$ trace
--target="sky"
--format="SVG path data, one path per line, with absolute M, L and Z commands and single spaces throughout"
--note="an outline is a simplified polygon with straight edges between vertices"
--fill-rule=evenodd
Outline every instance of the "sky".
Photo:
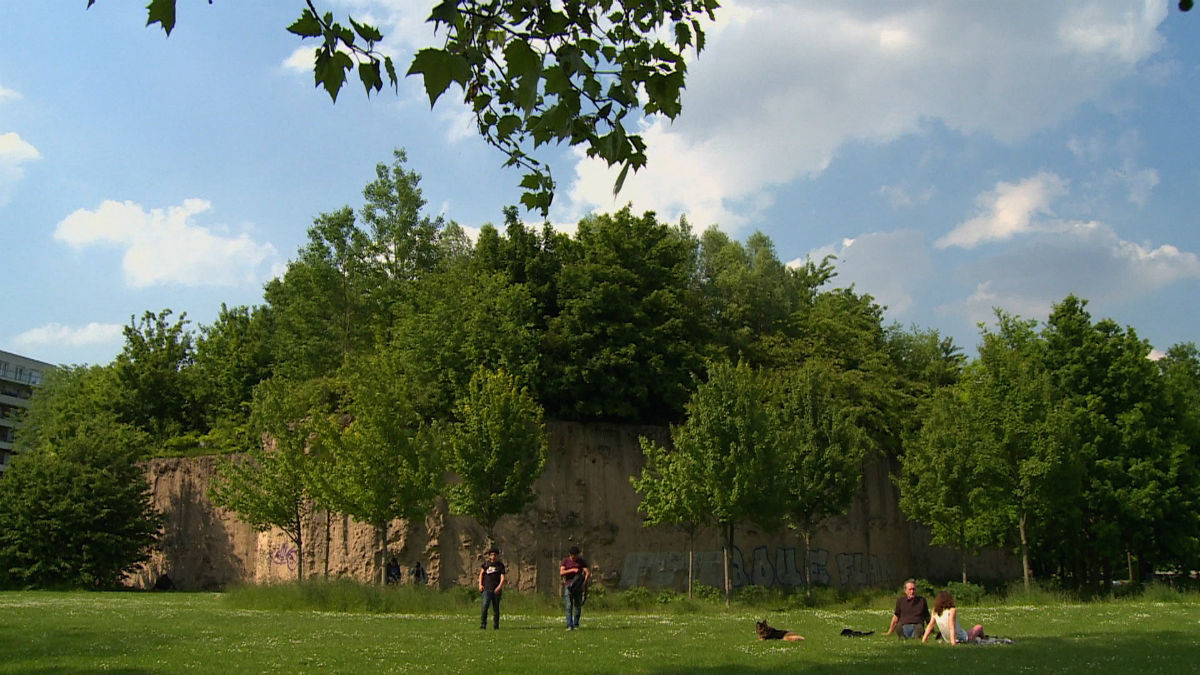
M 1086 299 L 1092 316 L 1132 327 L 1159 352 L 1179 342 L 1200 342 L 1200 12 L 1180 13 L 1173 0 L 942 2 L 722 0 L 704 52 L 692 58 L 680 117 L 636 122 L 648 143 L 649 163 L 613 198 L 614 172 L 566 145 L 544 154 L 559 185 L 550 221 L 568 231 L 583 215 L 631 206 L 674 223 L 683 215 L 697 232 L 714 225 L 742 242 L 757 230 L 769 235 L 784 262 L 836 256 L 836 285 L 871 294 L 885 308 L 886 321 L 940 331 L 973 356 L 981 322 L 991 323 L 996 309 L 1040 321 L 1069 293 Z M 503 224 L 502 207 L 520 202 L 520 173 L 478 137 L 453 87 L 432 109 L 418 78 L 402 78 L 399 89 L 366 96 L 358 81 L 349 81 L 335 104 L 312 82 L 312 45 L 285 31 L 305 5 L 299 0 L 178 0 L 178 23 L 170 36 L 145 23 L 144 3 L 98 0 L 95 5 L 9 0 L 0 59 L 0 349 L 52 363 L 108 364 L 123 347 L 122 328 L 147 311 L 185 314 L 193 331 L 216 320 L 221 305 L 261 305 L 264 284 L 294 259 L 317 215 L 362 204 L 362 189 L 398 147 L 419 174 L 429 215 L 442 215 L 474 233 L 485 223 Z M 416 49 L 438 42 L 427 16 L 432 0 L 320 0 L 318 7 L 378 25 L 401 74 Z

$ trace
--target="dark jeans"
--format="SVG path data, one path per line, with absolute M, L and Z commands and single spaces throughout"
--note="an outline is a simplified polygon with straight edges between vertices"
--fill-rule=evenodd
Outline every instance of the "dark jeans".
M 909 623 L 907 624 L 899 624 L 897 634 L 901 639 L 910 639 L 922 637 L 924 627 L 918 623 Z
M 489 604 L 493 611 L 494 623 L 493 621 L 494 628 L 498 629 L 500 617 L 500 607 L 501 593 L 490 590 L 483 590 L 482 595 L 481 624 L 481 628 L 486 628 Z
M 563 596 L 566 624 L 568 628 L 578 628 L 583 602 L 583 592 L 582 588 L 575 592 L 571 591 L 569 585 L 564 585 L 563 592 Z

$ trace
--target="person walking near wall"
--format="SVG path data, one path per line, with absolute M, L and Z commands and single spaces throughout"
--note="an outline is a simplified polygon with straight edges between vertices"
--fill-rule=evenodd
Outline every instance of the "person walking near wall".
M 480 628 L 486 631 L 489 605 L 493 612 L 493 628 L 498 630 L 500 617 L 500 602 L 502 590 L 506 580 L 506 567 L 499 559 L 499 550 L 493 546 L 486 553 L 487 559 L 480 568 L 479 581 L 479 589 L 482 595 L 481 623 Z
M 582 606 L 585 600 L 587 585 L 590 578 L 590 569 L 586 560 L 582 558 L 580 549 L 575 545 L 569 548 L 569 555 L 560 563 L 560 576 L 563 582 L 563 598 L 567 630 L 573 630 L 578 629 Z

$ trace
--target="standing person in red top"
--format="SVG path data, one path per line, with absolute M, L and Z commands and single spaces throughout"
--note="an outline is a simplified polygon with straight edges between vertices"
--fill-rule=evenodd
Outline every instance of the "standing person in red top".
M 481 629 L 486 629 L 489 604 L 493 611 L 494 621 L 493 625 L 494 629 L 498 629 L 500 616 L 500 603 L 502 588 L 506 580 L 506 569 L 503 563 L 498 558 L 499 550 L 494 547 L 487 551 L 487 559 L 480 568 L 479 583 L 479 589 L 482 595 Z
M 562 561 L 560 568 L 560 576 L 563 581 L 563 597 L 567 630 L 574 630 L 578 628 L 581 611 L 591 570 L 586 560 L 582 558 L 580 549 L 575 545 L 569 548 L 569 556 Z

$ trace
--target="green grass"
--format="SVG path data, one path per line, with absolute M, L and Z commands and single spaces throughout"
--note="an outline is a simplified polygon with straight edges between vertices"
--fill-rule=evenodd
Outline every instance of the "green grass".
M 1200 673 L 1200 601 L 1195 594 L 1154 592 L 1140 598 L 1086 603 L 1048 601 L 1022 605 L 1017 599 L 960 608 L 962 623 L 983 623 L 988 632 L 1013 637 L 1016 645 L 950 647 L 898 641 L 878 634 L 863 638 L 842 638 L 842 627 L 883 632 L 891 615 L 884 595 L 819 608 L 717 605 L 650 594 L 650 605 L 636 610 L 623 607 L 622 593 L 599 597 L 585 607 L 581 630 L 568 633 L 552 599 L 509 593 L 500 630 L 479 631 L 475 599 L 464 591 L 441 593 L 412 589 L 371 589 L 349 584 L 326 584 L 324 588 L 279 587 L 236 590 L 226 594 L 172 593 L 0 592 L 0 673 L 568 673 L 585 675 L 595 673 Z M 801 643 L 758 642 L 752 624 L 759 617 L 808 637 Z M 303 607 L 342 607 L 347 612 Z

